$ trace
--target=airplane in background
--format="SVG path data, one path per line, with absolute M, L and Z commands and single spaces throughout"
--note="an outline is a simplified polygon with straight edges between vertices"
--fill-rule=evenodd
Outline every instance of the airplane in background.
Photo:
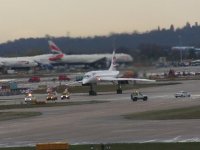
M 37 63 L 33 60 L 27 57 L 14 57 L 8 58 L 4 57 L 0 57 L 0 67 L 11 68 L 24 68 L 35 67 L 39 64 Z
M 136 81 L 151 82 L 155 82 L 155 80 L 144 79 L 136 78 L 123 78 L 119 77 L 119 74 L 120 72 L 116 70 L 116 62 L 115 51 L 113 51 L 111 64 L 108 70 L 88 71 L 90 72 L 85 73 L 82 80 L 81 81 L 77 81 L 77 83 L 81 83 L 84 86 L 90 86 L 89 96 L 90 95 L 95 95 L 97 94 L 95 90 L 94 91 L 94 86 L 98 84 L 96 83 L 103 82 L 117 82 L 118 86 L 117 90 L 117 94 L 121 94 L 122 93 L 121 84 L 124 82 L 128 83 L 128 81 Z M 74 83 L 69 83 L 65 85 L 75 84 L 75 81 Z
M 44 54 L 42 55 L 31 56 L 19 57 L 9 57 L 11 58 L 4 57 L 0 57 L 0 67 L 10 68 L 14 69 L 19 68 L 30 68 L 35 67 L 41 65 L 47 65 L 52 66 L 50 65 L 57 63 L 54 61 L 58 61 L 62 56 L 61 56 L 58 54 Z
M 55 54 L 45 54 L 33 56 L 14 57 L 0 57 L 0 67 L 6 69 L 4 70 L 13 69 L 30 68 L 32 68 L 38 66 L 44 66 L 48 67 L 53 65 L 51 64 L 55 64 L 59 59 L 61 59 L 63 54 L 60 54 L 60 52 L 53 53 Z
M 60 59 L 55 61 L 55 63 L 61 63 L 71 65 L 77 65 L 82 64 L 87 65 L 96 64 L 94 63 L 99 64 L 101 62 L 105 63 L 107 61 L 111 61 L 112 57 L 112 54 L 90 54 L 68 55 L 64 54 L 61 50 L 53 41 L 49 40 L 48 42 L 51 52 L 56 53 L 59 55 Z M 116 54 L 116 59 L 117 63 L 130 63 L 134 60 L 133 59 L 130 55 L 122 53 L 118 54 Z
M 193 46 L 174 46 L 170 49 L 175 50 L 193 50 L 200 51 L 200 48 L 197 48 Z
M 48 41 L 51 52 L 51 54 L 45 54 L 33 56 L 13 57 L 0 57 L 0 68 L 2 68 L 5 70 L 12 69 L 31 68 L 38 66 L 45 68 L 52 68 L 52 67 L 57 65 L 74 64 L 86 64 L 91 65 L 89 64 L 97 63 L 97 64 L 101 61 L 103 61 L 111 56 L 109 55 L 111 54 L 102 54 L 74 55 L 68 55 L 64 54 L 56 44 L 51 41 Z M 126 54 L 119 54 L 119 58 L 123 61 L 125 62 L 129 61 L 130 62 L 133 60 L 131 56 Z
M 188 62 L 187 64 L 182 62 L 183 60 L 183 52 L 188 52 L 192 50 L 193 52 L 194 50 L 196 54 L 196 52 L 199 53 L 200 49 L 200 48 L 197 48 L 193 46 L 174 46 L 170 49 L 172 50 L 176 50 L 180 51 L 180 61 L 182 66 L 186 66 L 190 64 Z M 192 61 L 191 64 L 194 65 L 199 65 L 199 62 L 197 61 Z

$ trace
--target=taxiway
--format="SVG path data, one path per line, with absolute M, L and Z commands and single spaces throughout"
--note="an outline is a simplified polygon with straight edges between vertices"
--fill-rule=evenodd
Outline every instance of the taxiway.
M 86 101 L 90 100 L 109 101 L 104 103 L 90 104 L 70 106 L 46 107 L 25 109 L 5 110 L 8 111 L 35 111 L 42 112 L 41 116 L 23 119 L 10 120 L 6 121 L 1 121 L 0 130 L 0 147 L 9 146 L 20 146 L 35 145 L 35 143 L 65 141 L 71 144 L 84 143 L 100 143 L 145 142 L 162 142 L 195 141 L 200 141 L 200 119 L 180 120 L 165 120 L 161 121 L 143 120 L 129 120 L 124 118 L 123 115 L 130 113 L 151 110 L 155 110 L 175 108 L 192 106 L 196 105 L 200 105 L 200 90 L 199 92 L 200 81 L 190 80 L 192 81 L 182 81 L 183 84 L 171 85 L 139 89 L 144 93 L 149 96 L 149 100 L 145 102 L 143 101 L 139 101 L 135 102 L 131 101 L 130 96 L 131 91 L 126 91 L 122 94 L 116 94 L 113 92 L 105 93 L 101 93 L 97 96 L 90 96 L 86 93 L 72 94 L 70 101 L 80 101 L 84 100 Z M 191 92 L 192 96 L 191 98 L 174 98 L 174 93 L 181 90 Z M 12 102 L 12 98 L 8 101 Z M 18 97 L 18 98 L 20 102 L 20 97 Z

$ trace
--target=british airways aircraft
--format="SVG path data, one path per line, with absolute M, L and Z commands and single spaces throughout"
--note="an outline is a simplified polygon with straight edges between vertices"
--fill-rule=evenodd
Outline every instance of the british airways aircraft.
M 56 44 L 51 41 L 48 41 L 50 49 L 52 53 L 53 54 L 46 54 L 33 56 L 15 57 L 0 57 L 0 65 L 1 69 L 3 67 L 7 69 L 28 68 L 32 68 L 38 66 L 52 66 L 60 64 L 88 64 L 97 63 L 101 60 L 107 59 L 111 59 L 112 55 L 110 54 L 93 54 L 73 55 L 68 55 L 64 54 L 61 50 Z M 131 62 L 134 60 L 133 59 L 130 55 L 126 54 L 116 54 L 117 60 L 119 62 Z
M 30 68 L 35 67 L 39 65 L 51 65 L 55 63 L 63 57 L 63 54 L 60 54 L 60 52 L 57 52 L 53 54 L 47 54 L 32 56 L 16 57 L 0 57 L 0 67 L 8 68 L 12 69 L 21 68 Z
M 116 70 L 116 62 L 115 51 L 113 51 L 111 64 L 108 70 L 88 71 L 90 72 L 85 73 L 82 80 L 77 82 L 77 83 L 81 83 L 84 86 L 90 86 L 89 96 L 90 95 L 96 95 L 96 91 L 94 90 L 94 86 L 98 84 L 100 82 L 117 82 L 118 85 L 117 94 L 121 94 L 122 92 L 121 86 L 121 82 L 136 81 L 151 82 L 155 82 L 155 80 L 144 79 L 138 78 L 123 78 L 119 77 L 119 74 L 120 72 Z M 69 83 L 65 85 L 68 85 L 73 84 L 73 83 Z M 74 83 L 75 84 L 75 81 Z
M 52 52 L 55 53 L 59 54 L 60 59 L 58 59 L 55 61 L 65 64 L 74 64 L 72 65 L 81 64 L 86 64 L 84 65 L 90 64 L 97 63 L 106 59 L 106 60 L 111 61 L 112 57 L 112 54 L 89 54 L 71 55 L 67 55 L 63 53 L 62 53 L 61 49 L 52 41 L 50 40 L 48 41 L 49 45 L 49 46 Z M 115 55 L 117 63 L 130 63 L 134 60 L 133 59 L 130 55 L 122 53 L 120 53 Z

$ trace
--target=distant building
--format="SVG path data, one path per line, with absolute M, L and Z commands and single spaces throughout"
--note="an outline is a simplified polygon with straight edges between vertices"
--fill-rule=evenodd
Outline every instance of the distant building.
M 18 88 L 18 86 L 17 82 L 13 81 L 8 79 L 9 80 L 0 80 L 0 96 L 3 96 L 16 95 L 24 93 L 21 91 L 27 90 L 27 88 Z
M 158 62 L 156 65 L 158 67 L 163 67 L 167 66 L 167 62 L 166 57 L 159 57 Z
M 166 64 L 167 63 L 166 58 L 167 57 L 160 57 L 158 61 L 159 63 Z

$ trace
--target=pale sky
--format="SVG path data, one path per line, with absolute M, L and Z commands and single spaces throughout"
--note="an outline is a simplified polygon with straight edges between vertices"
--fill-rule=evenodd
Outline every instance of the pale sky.
M 47 34 L 54 36 L 66 36 L 68 32 L 73 37 L 82 36 L 107 35 L 110 33 L 132 32 L 136 30 L 142 32 L 157 28 L 159 26 L 162 28 L 168 28 L 172 23 L 176 27 L 182 27 L 189 21 L 192 25 L 196 22 L 200 22 L 200 0 L 0 0 L 0 43 L 10 40 L 21 38 L 36 37 L 43 37 Z

